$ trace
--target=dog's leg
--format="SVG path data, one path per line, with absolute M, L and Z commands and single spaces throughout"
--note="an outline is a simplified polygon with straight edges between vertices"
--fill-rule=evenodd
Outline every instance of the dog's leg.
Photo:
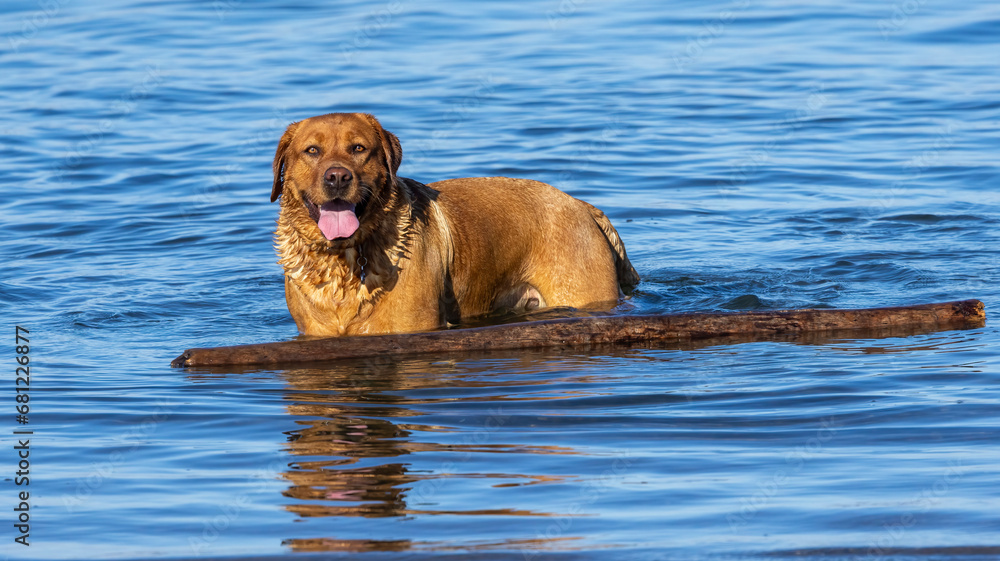
M 528 283 L 521 283 L 509 289 L 500 295 L 495 301 L 493 307 L 494 311 L 508 311 L 519 312 L 535 310 L 547 306 L 545 299 L 536 287 Z

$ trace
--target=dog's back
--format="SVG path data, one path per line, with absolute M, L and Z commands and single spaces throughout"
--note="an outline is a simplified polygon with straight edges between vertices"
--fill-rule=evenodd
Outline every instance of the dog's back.
M 617 232 L 602 211 L 547 184 L 531 180 L 491 177 L 447 180 L 428 185 L 439 193 L 436 200 L 447 220 L 454 247 L 452 279 L 462 316 L 476 315 L 502 308 L 565 306 L 577 308 L 606 308 L 614 305 L 620 295 L 620 288 L 628 288 L 638 283 L 638 276 L 629 261 Z

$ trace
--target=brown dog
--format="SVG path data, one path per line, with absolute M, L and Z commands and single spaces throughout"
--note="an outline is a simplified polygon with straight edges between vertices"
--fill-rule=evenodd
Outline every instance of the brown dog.
M 291 124 L 283 135 L 275 153 L 272 201 L 282 197 L 275 245 L 284 268 L 287 305 L 301 332 L 308 335 L 343 335 L 409 332 L 430 329 L 496 310 L 526 310 L 548 306 L 607 309 L 615 305 L 623 288 L 640 281 L 613 226 L 601 211 L 546 184 L 534 181 L 499 177 L 455 179 L 425 185 L 396 175 L 403 154 L 397 136 L 384 130 L 373 116 L 365 114 L 327 114 Z

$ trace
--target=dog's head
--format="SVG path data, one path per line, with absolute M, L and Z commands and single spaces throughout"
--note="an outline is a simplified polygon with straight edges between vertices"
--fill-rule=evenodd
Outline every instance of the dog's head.
M 308 218 L 315 224 L 318 233 L 333 247 L 346 247 L 359 243 L 372 228 L 373 217 L 381 213 L 392 197 L 392 190 L 396 188 L 396 175 L 402 156 L 401 146 L 397 137 L 384 129 L 372 115 L 357 113 L 335 113 L 310 118 L 290 125 L 279 141 L 273 164 L 274 177 L 271 202 L 283 197 L 283 209 Z

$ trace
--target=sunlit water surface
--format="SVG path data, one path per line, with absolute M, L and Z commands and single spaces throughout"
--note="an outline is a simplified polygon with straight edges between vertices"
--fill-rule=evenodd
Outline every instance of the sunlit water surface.
M 288 122 L 329 111 L 373 111 L 404 143 L 403 175 L 426 182 L 459 176 L 504 175 L 545 180 L 607 211 L 643 278 L 627 313 L 898 305 L 979 297 L 992 315 L 1000 308 L 998 157 L 1000 153 L 1000 9 L 992 2 L 653 2 L 391 2 L 360 7 L 341 3 L 107 1 L 97 5 L 60 1 L 0 5 L 0 175 L 3 179 L 2 310 L 10 359 L 15 324 L 31 330 L 31 547 L 13 543 L 15 452 L 3 444 L 3 553 L 15 559 L 268 557 L 342 554 L 360 559 L 1000 559 L 999 335 L 996 326 L 882 339 L 827 339 L 383 359 L 292 368 L 220 372 L 170 369 L 169 361 L 186 348 L 295 338 L 270 238 L 278 208 L 268 202 L 273 147 Z M 16 427 L 11 375 L 0 396 L 5 444 Z

